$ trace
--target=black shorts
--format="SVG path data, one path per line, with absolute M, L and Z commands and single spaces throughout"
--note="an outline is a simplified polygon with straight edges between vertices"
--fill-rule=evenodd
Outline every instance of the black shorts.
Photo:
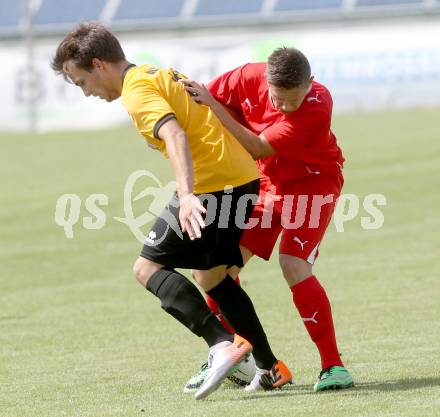
M 148 235 L 140 255 L 149 260 L 171 268 L 196 269 L 205 270 L 222 265 L 243 267 L 243 262 L 239 246 L 240 239 L 244 229 L 243 225 L 249 219 L 259 194 L 259 180 L 255 180 L 241 186 L 198 196 L 207 210 L 205 217 L 206 226 L 201 232 L 201 237 L 191 240 L 186 233 L 182 234 L 179 219 L 179 201 L 176 192 L 156 221 Z

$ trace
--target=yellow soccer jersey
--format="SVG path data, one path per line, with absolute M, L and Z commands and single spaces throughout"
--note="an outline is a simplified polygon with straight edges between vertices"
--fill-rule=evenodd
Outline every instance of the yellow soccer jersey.
M 254 160 L 234 137 L 227 130 L 208 106 L 195 103 L 178 80 L 185 77 L 171 69 L 160 69 L 147 65 L 132 67 L 125 76 L 121 95 L 123 104 L 132 118 L 137 129 L 144 137 L 150 146 L 159 150 L 167 157 L 165 143 L 157 135 L 161 126 L 171 118 L 175 118 L 187 135 L 194 166 L 194 193 L 199 194 L 223 190 L 228 185 L 235 187 L 240 186 L 260 177 Z

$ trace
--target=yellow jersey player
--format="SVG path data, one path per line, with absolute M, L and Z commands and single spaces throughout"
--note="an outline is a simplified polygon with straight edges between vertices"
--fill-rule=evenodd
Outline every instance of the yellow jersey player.
M 229 132 L 223 126 L 209 107 L 199 105 L 192 100 L 179 80 L 184 79 L 183 75 L 172 69 L 159 69 L 148 65 L 136 66 L 129 67 L 125 75 L 121 93 L 122 102 L 130 114 L 137 129 L 144 137 L 152 148 L 159 150 L 168 158 L 167 146 L 164 140 L 160 138 L 159 133 L 160 129 L 169 122 L 178 124 L 186 134 L 190 154 L 194 167 L 194 194 L 201 194 L 224 190 L 225 185 L 236 187 L 250 182 L 259 178 L 259 174 L 255 163 L 249 154 Z
M 109 102 L 120 97 L 138 130 L 151 146 L 162 152 L 170 161 L 177 183 L 176 192 L 152 227 L 133 269 L 137 281 L 161 300 L 162 308 L 198 336 L 203 337 L 210 348 L 207 371 L 196 387 L 195 399 L 204 398 L 218 388 L 226 376 L 253 351 L 257 367 L 271 370 L 270 377 L 275 388 L 291 381 L 292 375 L 285 365 L 274 356 L 251 301 L 245 292 L 227 273 L 231 266 L 244 266 L 239 244 L 244 225 L 249 217 L 259 191 L 259 173 L 251 157 L 238 142 L 221 124 L 209 107 L 193 102 L 179 81 L 183 76 L 171 69 L 165 70 L 146 65 L 137 66 L 128 62 L 117 38 L 100 23 L 82 23 L 66 36 L 58 47 L 51 67 L 81 88 L 86 96 L 97 96 Z M 201 294 L 193 284 L 174 268 L 195 269 L 205 291 L 219 304 L 220 308 L 237 333 L 235 335 L 223 327 L 207 306 Z

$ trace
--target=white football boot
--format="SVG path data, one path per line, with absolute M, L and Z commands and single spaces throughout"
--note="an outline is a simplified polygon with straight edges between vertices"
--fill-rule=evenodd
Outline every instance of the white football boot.
M 247 340 L 236 334 L 235 333 L 233 342 L 222 342 L 212 347 L 208 359 L 208 373 L 201 386 L 195 394 L 195 399 L 201 399 L 205 398 L 217 389 L 218 389 L 224 380 L 235 366 L 245 359 L 247 355 L 251 353 L 252 349 L 252 345 Z

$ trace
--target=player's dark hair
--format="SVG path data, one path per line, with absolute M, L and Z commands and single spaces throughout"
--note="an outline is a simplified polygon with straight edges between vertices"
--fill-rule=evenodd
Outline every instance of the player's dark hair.
M 294 48 L 281 47 L 273 51 L 271 55 L 268 58 L 266 72 L 266 76 L 268 83 L 274 86 L 288 89 L 300 86 L 308 83 L 311 76 L 311 70 L 310 65 L 305 55 L 300 51 Z
M 52 69 L 58 73 L 63 73 L 63 66 L 66 61 L 72 60 L 77 67 L 89 71 L 93 68 L 92 59 L 97 58 L 109 62 L 118 62 L 125 59 L 125 55 L 119 42 L 115 36 L 104 26 L 97 22 L 86 22 L 80 24 L 71 32 L 65 37 L 58 47 L 54 58 L 51 64 Z

